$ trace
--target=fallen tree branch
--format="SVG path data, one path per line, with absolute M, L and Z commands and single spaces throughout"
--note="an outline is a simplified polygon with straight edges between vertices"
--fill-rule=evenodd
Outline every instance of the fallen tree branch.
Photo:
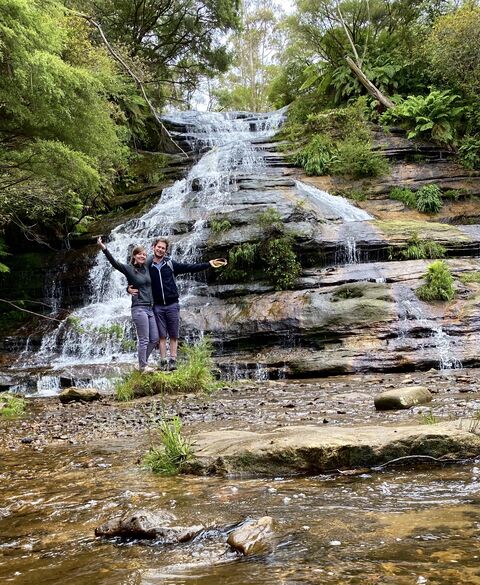
M 4 299 L 0 298 L 0 302 L 3 302 L 8 304 L 12 306 L 18 310 L 46 319 L 54 321 L 60 323 L 64 322 L 63 321 L 55 318 L 37 313 L 24 308 L 18 305 L 11 301 Z
M 124 69 L 135 82 L 140 89 L 143 97 L 145 100 L 155 120 L 161 127 L 169 139 L 186 158 L 188 155 L 174 139 L 159 117 L 157 112 L 147 95 L 143 83 L 135 73 L 131 69 L 129 66 L 114 49 L 106 37 L 101 25 L 90 16 L 74 11 L 68 11 L 76 16 L 84 19 L 92 25 L 96 27 L 99 32 L 103 42 L 112 56 Z
M 389 109 L 393 108 L 395 104 L 376 87 L 366 76 L 358 65 L 353 60 L 350 56 L 345 56 L 345 59 L 348 65 L 361 84 L 366 88 L 367 92 L 386 108 Z

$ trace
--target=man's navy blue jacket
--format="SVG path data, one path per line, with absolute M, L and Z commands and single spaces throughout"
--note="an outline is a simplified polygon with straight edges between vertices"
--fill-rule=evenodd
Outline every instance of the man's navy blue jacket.
M 175 276 L 186 273 L 194 273 L 206 270 L 210 267 L 209 262 L 190 264 L 185 264 L 174 261 L 170 257 L 166 257 L 158 264 L 153 264 L 153 257 L 149 257 L 147 263 L 151 278 L 151 282 L 154 304 L 161 305 L 169 305 L 178 302 L 179 298 L 179 294 L 175 279 Z

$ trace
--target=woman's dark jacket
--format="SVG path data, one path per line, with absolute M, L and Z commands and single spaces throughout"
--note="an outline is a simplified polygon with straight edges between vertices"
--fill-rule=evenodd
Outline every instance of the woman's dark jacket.
M 166 257 L 158 264 L 153 264 L 153 257 L 148 257 L 147 262 L 150 272 L 151 282 L 154 304 L 159 305 L 169 305 L 178 302 L 179 298 L 179 294 L 175 279 L 175 276 L 186 273 L 193 273 L 206 270 L 211 266 L 208 262 L 192 264 L 184 264 L 171 260 L 170 257 Z
M 103 252 L 110 263 L 114 268 L 122 273 L 127 277 L 128 283 L 138 289 L 138 294 L 132 296 L 132 307 L 137 306 L 145 306 L 152 307 L 153 305 L 152 286 L 150 273 L 146 265 L 136 267 L 131 264 L 122 264 L 115 259 L 107 249 L 102 249 Z

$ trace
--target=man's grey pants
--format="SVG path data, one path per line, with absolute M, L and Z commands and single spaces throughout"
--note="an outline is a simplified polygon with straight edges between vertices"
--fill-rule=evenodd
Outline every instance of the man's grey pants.
M 152 308 L 144 306 L 136 306 L 131 309 L 132 318 L 136 328 L 138 343 L 138 356 L 139 368 L 143 369 L 146 367 L 148 359 L 153 350 L 158 343 L 159 339 L 159 335 L 156 320 Z

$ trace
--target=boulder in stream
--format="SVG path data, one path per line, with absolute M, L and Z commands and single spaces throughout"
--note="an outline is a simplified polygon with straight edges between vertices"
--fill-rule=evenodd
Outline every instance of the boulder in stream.
M 420 386 L 413 386 L 409 387 L 403 387 L 383 392 L 374 397 L 375 408 L 378 410 L 388 410 L 407 409 L 420 404 L 426 404 L 432 400 L 432 395 L 426 387 Z
M 89 402 L 95 401 L 101 399 L 101 395 L 96 388 L 88 388 L 70 387 L 65 389 L 59 394 L 59 398 L 62 403 L 66 403 L 78 401 Z
M 142 509 L 127 512 L 122 515 L 112 518 L 99 526 L 95 530 L 95 536 L 111 537 L 118 537 L 129 539 L 146 539 L 157 540 L 164 544 L 172 544 L 185 542 L 192 539 L 205 529 L 203 525 L 198 525 L 186 527 L 172 526 L 171 523 L 176 519 L 174 515 L 167 511 L 163 510 L 156 512 Z
M 265 516 L 255 520 L 248 521 L 229 534 L 227 542 L 234 550 L 246 556 L 266 554 L 272 551 L 274 547 L 273 536 L 274 536 L 273 527 L 273 518 L 269 516 Z

